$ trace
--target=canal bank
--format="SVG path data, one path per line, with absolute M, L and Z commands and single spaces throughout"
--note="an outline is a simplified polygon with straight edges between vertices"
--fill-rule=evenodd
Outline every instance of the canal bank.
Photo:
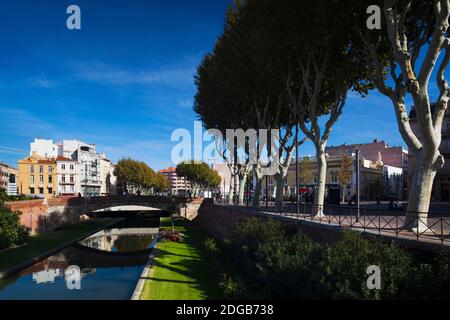
M 140 219 L 125 219 L 107 226 L 75 243 L 26 268 L 11 275 L 0 282 L 0 300 L 33 299 L 58 300 L 99 300 L 103 299 L 120 300 L 129 300 L 141 274 L 159 230 L 159 215 Z M 67 270 L 74 266 L 80 270 L 81 290 L 71 290 L 68 285 L 67 278 Z

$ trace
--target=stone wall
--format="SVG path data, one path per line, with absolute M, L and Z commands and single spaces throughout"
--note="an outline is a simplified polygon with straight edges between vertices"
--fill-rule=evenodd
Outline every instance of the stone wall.
M 296 230 L 299 230 L 306 235 L 318 242 L 326 242 L 338 240 L 342 234 L 342 229 L 331 226 L 308 222 L 309 221 L 298 221 L 276 215 L 270 215 L 253 211 L 243 208 L 215 205 L 211 199 L 205 199 L 199 207 L 196 213 L 193 205 L 190 209 L 191 211 L 187 218 L 203 226 L 216 238 L 224 238 L 230 233 L 236 223 L 244 218 L 253 217 L 257 217 L 261 219 L 273 219 L 281 222 Z
M 261 219 L 273 219 L 281 222 L 288 226 L 288 228 L 292 228 L 301 232 L 312 239 L 320 243 L 334 242 L 342 238 L 343 232 L 348 229 L 337 226 L 324 224 L 303 220 L 296 220 L 268 213 L 251 211 L 245 208 L 215 205 L 211 199 L 205 199 L 195 214 L 194 206 L 191 207 L 190 219 L 207 229 L 214 237 L 221 239 L 227 237 L 237 222 L 244 218 L 253 217 L 257 217 Z M 433 255 L 444 250 L 450 253 L 450 246 L 443 247 L 436 243 L 431 243 L 427 241 L 419 241 L 412 239 L 398 238 L 386 235 L 380 235 L 372 233 L 359 231 L 368 239 L 373 239 L 377 238 L 387 242 L 393 241 L 398 245 L 416 256 Z
M 40 229 L 40 221 L 47 215 L 47 211 L 48 207 L 43 199 L 37 200 L 20 201 L 12 202 L 8 202 L 7 205 L 12 211 L 17 211 L 21 213 L 20 219 L 22 224 L 26 227 L 31 229 L 32 233 L 34 233 Z

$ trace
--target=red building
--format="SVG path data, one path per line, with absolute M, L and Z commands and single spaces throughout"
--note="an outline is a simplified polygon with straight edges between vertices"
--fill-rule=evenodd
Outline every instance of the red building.
M 400 146 L 389 147 L 385 141 L 379 141 L 375 139 L 372 143 L 344 145 L 327 147 L 325 151 L 329 156 L 336 156 L 349 155 L 355 152 L 355 149 L 358 148 L 362 156 L 366 159 L 375 162 L 381 157 L 382 162 L 386 165 L 403 169 L 405 174 L 408 170 L 408 152 Z

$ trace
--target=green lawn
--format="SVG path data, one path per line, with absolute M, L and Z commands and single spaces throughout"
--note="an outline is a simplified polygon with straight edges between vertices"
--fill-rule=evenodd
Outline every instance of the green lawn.
M 203 242 L 207 234 L 203 229 L 185 220 L 179 220 L 175 222 L 175 228 L 184 234 L 184 238 L 182 242 L 178 242 L 160 241 L 155 252 L 155 258 L 141 294 L 141 300 L 191 300 L 220 299 L 221 297 L 217 282 L 212 272 L 209 268 L 204 249 Z M 162 218 L 162 228 L 171 228 L 170 219 Z
M 93 219 L 65 227 L 60 230 L 54 232 L 39 234 L 31 237 L 29 241 L 25 245 L 5 251 L 0 254 L 0 272 L 3 272 L 8 269 L 15 266 L 66 243 L 72 241 L 98 229 L 117 220 L 118 219 L 103 219 L 97 220 Z

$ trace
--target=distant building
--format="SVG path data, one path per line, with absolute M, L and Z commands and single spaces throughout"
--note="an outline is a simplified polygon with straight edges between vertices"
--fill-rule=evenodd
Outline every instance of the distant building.
M 379 159 L 373 162 L 360 155 L 360 194 L 361 200 L 370 201 L 375 201 L 379 196 L 381 199 L 390 197 L 401 198 L 403 191 L 403 169 L 386 165 Z M 326 197 L 330 203 L 337 203 L 343 200 L 350 200 L 356 193 L 357 184 L 356 177 L 356 156 L 354 152 L 348 155 L 352 158 L 352 163 L 348 169 L 351 173 L 351 178 L 349 184 L 343 186 L 339 180 L 340 171 L 342 170 L 343 155 L 327 156 L 326 193 Z M 312 193 L 317 185 L 317 162 L 315 158 L 306 158 L 308 161 L 303 162 L 300 170 L 308 171 L 308 174 L 303 174 L 303 176 L 308 176 L 309 181 L 299 181 L 298 191 L 302 194 Z M 296 185 L 296 164 L 294 160 L 290 165 L 287 176 L 285 180 L 283 193 L 286 198 L 294 198 L 297 190 Z M 273 176 L 269 176 L 267 180 L 267 190 L 264 181 L 262 187 L 262 197 L 267 191 L 268 196 L 274 199 L 276 191 L 276 181 Z
M 100 179 L 102 183 L 101 185 L 100 192 L 102 196 L 109 195 L 117 195 L 117 179 L 114 173 L 115 166 L 109 159 L 108 160 L 104 154 L 100 160 Z
M 17 185 L 16 181 L 18 172 L 15 168 L 7 164 L 1 163 L 0 161 L 0 189 L 5 189 L 8 195 L 12 196 L 17 195 Z
M 395 172 L 397 183 L 400 179 L 403 184 L 395 193 L 398 195 L 399 199 L 407 199 L 407 179 L 409 168 L 409 160 L 408 151 L 399 146 L 394 146 L 390 147 L 385 141 L 375 139 L 370 143 L 355 144 L 336 146 L 330 146 L 325 149 L 326 154 L 331 157 L 355 154 L 356 147 L 360 150 L 360 155 L 365 159 L 374 162 L 381 161 L 386 168 L 383 171 L 385 175 L 389 175 L 389 173 Z M 402 173 L 402 177 L 397 177 L 399 170 L 395 169 L 396 168 L 401 169 Z
M 19 161 L 18 166 L 18 190 L 20 194 L 41 197 L 47 197 L 56 195 L 57 186 L 56 163 L 56 159 L 49 159 L 36 154 L 34 151 L 32 155 Z
M 370 143 L 355 144 L 326 147 L 325 152 L 327 154 L 331 157 L 335 156 L 350 155 L 355 152 L 356 147 L 360 150 L 360 154 L 366 159 L 374 162 L 378 161 L 380 156 L 384 164 L 389 166 L 401 168 L 407 173 L 408 167 L 408 151 L 399 146 L 390 147 L 385 141 L 380 141 L 375 139 Z
M 57 174 L 56 185 L 52 193 L 54 195 L 64 195 L 71 196 L 80 194 L 83 196 L 98 196 L 111 194 L 115 194 L 116 186 L 115 188 L 114 166 L 109 159 L 106 158 L 106 155 L 97 153 L 95 144 L 89 144 L 76 140 L 65 140 L 61 143 L 55 143 L 50 139 L 36 139 L 30 145 L 30 157 L 37 156 L 48 161 L 53 161 L 57 168 Z M 26 178 L 22 178 L 23 183 Z M 42 195 L 38 191 L 37 195 Z M 44 195 L 49 195 L 45 191 Z M 27 187 L 22 189 L 26 191 Z
M 223 164 L 213 164 L 213 170 L 217 171 L 219 174 L 221 178 L 221 183 L 219 187 L 220 192 L 222 196 L 226 196 L 228 195 L 230 191 L 231 177 L 231 172 L 227 164 L 225 163 Z
M 174 167 L 171 167 L 158 171 L 162 174 L 168 179 L 170 187 L 170 192 L 175 195 L 181 195 L 186 193 L 190 188 L 190 182 L 184 179 L 186 178 L 182 177 L 179 177 L 176 172 L 176 168 Z
M 447 109 L 445 117 L 442 126 L 442 141 L 439 149 L 445 160 L 444 167 L 439 170 L 438 171 L 435 178 L 432 191 L 432 201 L 450 201 L 450 105 Z M 418 128 L 417 120 L 415 111 L 413 107 L 409 116 L 412 130 L 420 140 L 420 132 Z M 414 161 L 414 155 L 410 151 L 409 166 L 408 184 L 410 184 L 412 180 Z M 435 109 L 435 104 L 432 104 L 431 107 L 433 114 Z
M 62 196 L 73 196 L 77 195 L 81 191 L 80 188 L 79 177 L 80 179 L 79 169 L 79 165 L 77 161 L 61 156 L 56 157 L 57 168 L 56 172 L 57 178 L 57 195 Z

